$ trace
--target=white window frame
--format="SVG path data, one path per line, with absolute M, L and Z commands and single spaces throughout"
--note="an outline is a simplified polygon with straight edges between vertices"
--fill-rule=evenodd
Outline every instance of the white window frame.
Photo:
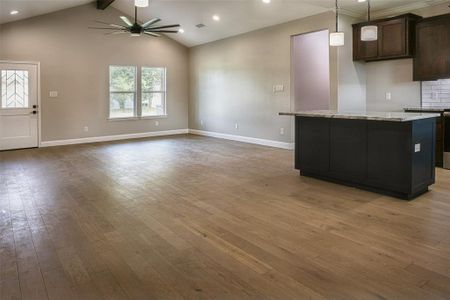
M 137 82 L 138 77 L 137 68 L 136 66 L 126 65 L 110 65 L 108 68 L 108 75 L 109 73 L 108 80 L 108 119 L 111 120 L 132 119 L 136 119 L 138 115 L 137 113 L 138 111 L 137 103 L 138 103 L 137 99 L 138 93 L 137 94 L 138 88 L 138 80 Z M 118 68 L 123 67 L 130 67 L 134 68 L 135 73 L 134 80 L 134 86 L 135 88 L 133 92 L 129 91 L 118 91 L 112 92 L 111 89 L 111 68 L 113 68 L 114 67 Z M 111 95 L 114 94 L 129 94 L 131 93 L 135 94 L 134 95 L 133 99 L 134 105 L 133 116 L 125 117 L 115 117 L 111 116 Z
M 111 121 L 149 119 L 167 118 L 167 67 L 147 66 L 143 66 L 139 67 L 134 65 L 109 65 L 108 68 L 108 120 Z M 134 92 L 125 91 L 121 92 L 111 92 L 111 67 L 133 67 L 135 70 L 135 88 Z M 111 116 L 111 94 L 115 94 L 122 93 L 134 93 L 134 111 L 133 116 L 125 117 L 115 117 Z M 142 88 L 142 70 L 148 68 L 155 68 L 164 70 L 163 86 L 163 90 L 157 91 L 144 91 Z M 145 116 L 142 115 L 142 101 L 144 93 L 158 93 L 162 95 L 162 100 L 164 104 L 164 110 L 163 114 L 159 115 L 155 115 Z

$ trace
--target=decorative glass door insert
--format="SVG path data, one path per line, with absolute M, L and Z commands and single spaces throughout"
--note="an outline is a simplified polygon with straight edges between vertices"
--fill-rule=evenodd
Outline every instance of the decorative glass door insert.
M 12 108 L 29 108 L 29 77 L 28 70 L 1 70 L 1 108 L 5 109 Z

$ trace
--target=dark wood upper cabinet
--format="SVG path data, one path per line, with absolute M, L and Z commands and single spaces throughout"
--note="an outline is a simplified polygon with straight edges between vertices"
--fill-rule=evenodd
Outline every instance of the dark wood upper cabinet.
M 430 18 L 424 19 L 417 24 L 416 31 L 416 56 L 414 60 L 414 81 L 429 81 L 441 79 L 450 78 L 450 14 L 446 14 Z
M 356 62 L 357 60 L 368 61 L 375 61 L 392 59 L 409 58 L 413 57 L 415 50 L 415 27 L 417 22 L 422 19 L 421 17 L 413 14 L 404 14 L 396 17 L 355 24 L 353 26 L 353 58 Z M 361 27 L 366 26 L 367 25 L 374 25 L 378 27 L 378 40 L 369 42 L 361 41 L 360 37 Z

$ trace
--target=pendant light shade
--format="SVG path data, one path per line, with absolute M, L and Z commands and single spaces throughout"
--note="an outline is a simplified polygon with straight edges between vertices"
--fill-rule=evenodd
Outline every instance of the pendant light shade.
M 334 33 L 330 33 L 330 46 L 338 47 L 339 46 L 344 46 L 345 42 L 345 36 L 344 32 L 332 32 Z
M 369 25 L 361 27 L 361 41 L 374 41 L 378 40 L 378 27 L 375 25 Z M 367 1 L 368 5 L 368 22 L 372 21 L 371 20 L 371 11 L 370 0 Z
M 376 41 L 378 38 L 378 27 L 376 26 L 370 25 L 372 26 L 365 26 L 361 28 L 361 40 L 364 41 Z
M 149 0 L 135 0 L 134 2 L 136 7 L 148 7 L 149 5 Z
M 339 32 L 339 13 L 338 0 L 335 1 L 336 9 L 336 32 L 330 33 L 329 40 L 330 47 L 331 46 L 336 47 L 340 46 L 344 46 L 345 42 L 345 36 L 344 32 Z

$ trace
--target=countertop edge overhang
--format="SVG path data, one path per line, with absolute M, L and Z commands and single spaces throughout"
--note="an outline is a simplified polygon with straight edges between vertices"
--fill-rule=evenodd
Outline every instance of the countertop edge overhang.
M 450 112 L 450 107 L 427 107 L 429 108 L 423 107 L 408 107 L 403 109 L 406 112 L 424 112 L 439 113 Z
M 399 122 L 409 122 L 423 119 L 434 118 L 438 118 L 442 115 L 435 113 L 420 113 L 386 112 L 341 112 L 329 110 L 316 110 L 314 111 L 283 112 L 278 113 L 281 116 L 293 116 L 308 117 L 325 118 L 342 119 L 365 120 L 376 121 Z

